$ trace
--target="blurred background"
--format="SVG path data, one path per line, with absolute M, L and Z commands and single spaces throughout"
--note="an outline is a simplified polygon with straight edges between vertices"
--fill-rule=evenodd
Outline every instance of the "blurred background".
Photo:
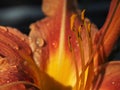
M 33 23 L 38 20 L 42 19 L 44 16 L 44 15 L 41 10 L 41 8 L 42 0 L 8 0 L 10 1 L 6 0 L 1 0 L 0 3 L 0 25 L 9 26 L 17 28 L 22 32 L 26 34 L 30 33 L 29 32 L 29 26 L 32 22 Z M 103 24 L 107 15 L 109 9 L 110 1 L 112 0 L 78 0 L 79 8 L 82 9 L 86 9 L 86 14 L 85 14 L 89 19 L 90 17 L 90 20 L 98 26 L 99 29 Z M 119 49 L 120 45 L 120 40 L 118 40 L 118 42 L 116 46 L 113 51 L 112 56 L 111 54 L 110 59 L 120 59 L 120 47 Z
M 24 33 L 28 33 L 28 29 L 29 29 L 28 27 L 29 25 L 37 20 L 38 20 L 44 17 L 44 15 L 41 10 L 41 8 L 42 0 L 8 0 L 10 1 L 6 0 L 1 0 L 0 5 L 0 25 L 10 26 L 18 28 Z M 90 18 L 92 22 L 93 22 L 100 28 L 102 25 L 105 19 L 109 8 L 110 0 L 78 0 L 79 8 L 82 9 L 86 9 L 86 16 Z
M 10 1 L 6 0 L 1 0 L 0 3 L 0 25 L 10 26 L 20 29 L 23 33 L 27 33 L 27 35 L 29 31 L 28 28 L 29 30 L 29 25 L 37 20 L 41 19 L 43 17 L 43 13 L 41 12 L 41 8 L 42 0 L 8 0 Z

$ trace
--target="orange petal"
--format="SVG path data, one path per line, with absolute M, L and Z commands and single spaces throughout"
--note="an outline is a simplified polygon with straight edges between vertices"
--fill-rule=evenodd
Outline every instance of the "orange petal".
M 94 89 L 92 90 L 99 90 L 97 89 L 102 90 L 119 90 L 120 88 L 120 61 L 112 61 L 108 63 L 106 63 L 106 64 L 101 66 L 99 73 L 99 74 L 96 79 L 97 79 L 94 86 L 93 85 Z
M 112 0 L 109 11 L 107 18 L 103 26 L 96 35 L 95 42 L 98 44 L 96 45 L 100 45 L 99 50 L 97 50 L 97 53 L 94 59 L 95 61 L 95 66 L 96 66 L 104 62 L 105 62 L 106 59 L 110 54 L 120 35 L 120 20 L 119 16 L 120 10 L 120 0 Z
M 42 11 L 43 11 L 45 15 L 49 16 L 53 16 L 57 14 L 57 13 L 61 14 L 62 12 L 62 8 L 64 4 L 64 1 L 67 2 L 67 9 L 74 10 L 75 9 L 75 5 L 76 1 L 74 0 L 52 0 L 54 1 L 48 0 L 43 0 L 42 7 Z
M 38 78 L 39 78 L 36 67 L 32 58 L 32 53 L 30 47 L 28 45 L 28 40 L 27 36 L 26 36 L 22 34 L 17 30 L 13 28 L 0 26 L 0 48 L 1 46 L 0 51 L 0 85 L 4 85 L 5 84 L 19 81 L 23 81 L 39 84 L 39 82 Z
M 62 37 L 59 35 L 62 34 L 61 29 L 61 15 L 58 15 L 53 18 L 55 19 L 49 18 L 47 18 L 41 21 L 35 23 L 31 25 L 31 28 L 32 30 L 30 34 L 30 44 L 34 53 L 34 58 L 37 62 L 37 63 L 41 70 L 44 70 L 48 72 L 50 76 L 55 77 L 56 81 L 57 80 L 60 78 L 65 77 L 61 80 L 59 80 L 60 82 L 65 84 L 67 85 L 69 84 L 65 82 L 69 82 L 69 80 L 68 78 L 75 75 L 71 74 L 73 73 L 73 68 L 71 57 L 69 49 L 65 44 L 68 44 L 68 34 L 64 36 L 64 35 Z M 44 43 L 42 46 L 40 45 L 41 41 L 38 45 L 37 40 L 41 39 Z M 62 31 L 64 31 L 65 29 L 63 28 L 62 28 L 63 29 Z M 70 30 L 68 28 L 68 30 L 66 29 L 68 31 Z M 65 34 L 65 32 L 63 32 L 63 34 Z M 64 74 L 63 76 L 62 74 L 63 72 Z M 61 37 L 62 39 L 60 39 Z M 60 74 L 58 74 L 59 72 Z M 60 45 L 61 44 L 63 45 Z M 69 76 L 68 75 L 69 73 Z
M 110 9 L 106 20 L 105 23 L 101 29 L 104 34 L 105 32 L 105 35 L 103 41 L 104 53 L 106 57 L 108 57 L 112 50 L 112 49 L 120 35 L 120 19 L 119 15 L 120 13 L 120 0 L 112 0 L 110 7 Z
M 73 86 L 76 80 L 75 71 L 75 65 L 74 63 L 76 58 L 79 69 L 80 71 L 81 69 L 81 56 L 79 48 L 78 41 L 77 41 L 73 31 L 70 28 L 70 19 L 73 14 L 76 14 L 76 11 L 74 11 L 66 6 L 67 3 L 65 1 L 67 0 L 64 0 L 64 4 L 61 0 L 62 6 L 62 7 L 63 8 L 57 7 L 60 8 L 59 12 L 57 11 L 56 12 L 55 14 L 45 18 L 45 19 L 38 21 L 30 26 L 31 30 L 30 35 L 29 33 L 30 39 L 30 45 L 34 55 L 34 58 L 37 64 L 40 68 L 42 70 L 46 72 L 52 77 L 56 80 L 65 85 L 72 85 Z M 89 57 L 88 56 L 89 52 L 88 47 L 87 37 L 86 32 L 84 27 L 82 31 L 81 29 L 81 35 L 83 39 L 83 43 L 82 47 L 84 48 L 85 60 L 86 61 L 87 61 Z M 80 25 L 83 25 L 83 21 L 80 20 L 78 16 L 77 19 L 75 21 L 75 26 L 77 30 Z M 97 28 L 92 23 L 92 28 L 91 32 L 92 36 L 92 40 L 94 38 L 96 31 L 97 33 Z M 74 48 L 74 55 L 71 53 L 68 41 L 68 38 L 70 35 L 71 39 L 70 41 L 72 45 L 72 48 Z M 55 3 L 58 2 L 59 1 L 55 1 Z M 57 10 L 59 9 L 54 8 Z M 74 6 L 73 4 L 72 6 Z M 75 58 L 74 56 L 75 54 Z
M 22 81 L 16 81 L 18 82 L 13 82 L 5 84 L 6 85 L 1 85 L 0 88 L 0 90 L 19 90 L 17 89 L 22 90 L 41 90 L 35 86 L 37 85 L 32 84 L 28 82 Z
M 108 29 L 108 33 L 107 31 L 104 41 L 104 45 L 106 46 L 110 46 L 109 47 L 105 47 L 108 55 L 109 55 L 111 50 L 115 44 L 118 39 L 120 35 L 119 32 L 120 34 L 120 19 L 119 15 L 120 11 L 120 0 L 114 1 L 114 0 L 111 2 L 116 2 L 116 5 L 118 2 L 118 6 L 117 7 L 114 15 L 110 25 Z M 111 5 L 111 9 L 112 8 L 115 8 L 114 4 L 113 7 Z

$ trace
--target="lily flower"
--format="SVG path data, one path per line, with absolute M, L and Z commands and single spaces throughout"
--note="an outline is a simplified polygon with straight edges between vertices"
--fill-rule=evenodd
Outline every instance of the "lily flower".
M 51 2 L 50 0 L 43 0 L 43 4 L 42 9 L 46 16 L 47 17 L 43 19 L 34 23 L 30 26 L 31 30 L 30 35 L 30 45 L 32 49 L 36 63 L 40 69 L 48 74 L 52 78 L 60 83 L 65 86 L 69 86 L 73 89 L 78 90 L 90 90 L 92 85 L 93 80 L 94 80 L 96 76 L 97 78 L 95 69 L 99 67 L 103 67 L 106 59 L 109 55 L 115 43 L 119 36 L 120 19 L 118 15 L 119 12 L 120 4 L 119 0 L 112 1 L 111 4 L 110 10 L 106 21 L 102 28 L 99 31 L 98 28 L 92 23 L 91 23 L 89 19 L 84 17 L 85 10 L 81 11 L 77 8 L 75 0 L 68 0 L 70 1 L 64 0 Z M 111 63 L 110 66 L 108 61 L 108 66 L 112 67 Z M 101 69 L 107 73 L 106 70 Z M 51 86 L 46 84 L 48 86 L 47 87 Z M 99 75 L 101 75 L 102 76 L 100 72 Z M 51 89 L 50 87 L 49 90 Z
M 120 20 L 119 16 L 120 10 L 120 0 L 112 0 L 111 3 L 109 12 L 106 20 L 103 26 L 98 30 L 97 26 L 92 23 L 89 19 L 85 17 L 85 10 L 80 11 L 77 7 L 77 4 L 75 0 L 53 0 L 51 3 L 51 0 L 43 0 L 42 10 L 46 16 L 45 18 L 30 25 L 31 30 L 29 36 L 23 34 L 16 29 L 8 27 L 0 26 L 0 86 L 0 90 L 41 90 L 111 90 L 119 90 L 120 86 L 120 61 L 106 61 L 107 58 L 110 54 L 120 34 Z

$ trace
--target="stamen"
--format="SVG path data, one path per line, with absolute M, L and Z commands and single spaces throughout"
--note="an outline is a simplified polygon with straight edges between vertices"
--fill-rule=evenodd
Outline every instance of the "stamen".
M 117 0 L 117 2 L 114 10 L 111 17 L 110 18 L 110 19 L 106 27 L 104 32 L 101 37 L 97 45 L 97 46 L 92 55 L 90 58 L 90 59 L 85 66 L 84 71 L 85 71 L 90 64 L 91 63 L 93 62 L 93 58 L 98 50 L 99 50 L 101 44 L 105 35 L 108 30 L 108 26 L 109 27 L 114 16 L 115 12 L 117 9 L 120 2 L 120 0 Z
M 110 26 L 112 19 L 119 4 L 120 0 L 118 0 L 118 1 L 111 17 L 110 18 L 108 25 L 107 25 L 103 34 L 101 37 L 95 50 L 93 51 L 92 43 L 91 30 L 91 25 L 90 23 L 86 23 L 85 20 L 84 13 L 85 15 L 85 11 L 84 9 L 81 13 L 81 20 L 83 20 L 86 31 L 87 39 L 88 39 L 89 53 L 89 59 L 86 65 L 83 64 L 84 60 L 83 56 L 84 58 L 84 52 L 82 46 L 82 41 L 79 36 L 80 36 L 80 34 L 81 30 L 80 32 L 81 28 L 82 27 L 79 27 L 77 32 L 76 33 L 77 39 L 79 43 L 80 50 L 81 56 L 82 70 L 82 71 L 79 77 L 79 85 L 80 83 L 79 88 L 79 90 L 90 90 L 91 84 L 94 77 L 94 65 L 93 60 L 96 53 L 99 49 L 103 39 L 107 31 L 109 26 Z M 84 77 L 85 77 L 85 73 L 88 72 L 87 76 L 87 80 L 85 81 Z M 79 34 L 77 34 L 78 32 Z M 84 84 L 84 80 L 85 82 Z
M 70 42 L 71 36 L 69 36 L 68 39 L 68 45 L 72 54 L 72 57 L 74 61 L 76 73 L 76 90 L 78 90 L 79 86 L 79 72 L 78 68 L 77 61 L 75 58 L 74 52 L 74 48 L 72 48 L 71 41 Z
M 81 29 L 80 27 L 78 30 L 78 32 L 76 32 L 76 34 L 79 46 L 81 57 L 81 67 L 82 65 L 81 70 L 83 71 L 85 64 L 84 53 L 83 44 L 82 46 L 83 42 L 82 44 L 82 38 L 80 33 Z M 85 89 L 84 88 L 85 75 L 84 71 L 80 79 L 79 80 L 79 85 L 80 83 L 79 88 L 81 90 Z M 77 35 L 79 32 L 79 38 Z M 79 31 L 79 29 L 80 29 L 80 30 Z
M 88 27 L 87 28 L 89 35 L 90 38 L 91 36 L 90 37 L 91 33 L 91 23 L 88 23 Z
M 85 16 L 85 10 L 86 9 L 82 10 L 81 15 L 81 20 L 83 20 L 84 22 Z
M 93 60 L 90 65 L 89 63 L 88 69 L 88 73 L 85 87 L 85 90 L 89 90 L 91 86 L 92 81 L 94 77 L 94 67 Z M 92 43 L 91 30 L 91 23 L 88 23 L 87 27 L 87 31 L 86 29 L 88 35 L 87 39 L 88 38 L 89 54 L 89 60 L 88 60 L 89 62 L 91 55 L 92 57 L 93 50 Z
M 83 71 L 85 65 L 85 60 L 84 60 L 84 49 L 83 49 L 83 45 L 82 45 L 82 37 L 81 37 L 81 33 L 80 32 L 81 32 L 81 26 L 77 29 L 74 27 L 74 21 L 75 21 L 75 19 L 77 16 L 76 14 L 74 14 L 71 16 L 71 29 L 72 29 L 72 31 L 74 31 L 76 37 L 79 45 L 80 53 L 81 55 L 80 56 L 81 56 L 81 65 L 82 67 L 81 68 L 82 68 L 82 71 Z M 84 89 L 85 73 L 83 72 L 83 74 L 82 74 L 82 78 L 79 79 L 79 73 L 76 74 L 77 76 L 76 88 L 78 90 L 80 88 L 82 90 Z M 70 49 L 72 49 L 72 54 L 74 57 L 73 59 L 75 59 L 74 52 L 73 53 L 74 49 L 73 48 L 71 48 L 71 46 L 70 46 Z M 77 62 L 75 62 L 76 65 L 75 66 L 76 66 L 76 71 L 78 71 L 78 66 L 77 66 Z M 69 45 L 72 45 L 69 43 Z M 76 60 L 75 60 L 76 61 Z
M 81 34 L 81 30 L 82 26 L 80 25 L 78 28 L 78 37 L 82 40 Z
M 111 17 L 110 17 L 109 23 L 107 25 L 102 36 L 101 37 L 99 41 L 97 47 L 91 56 L 87 64 L 86 64 L 85 68 L 87 68 L 88 66 L 91 66 L 91 64 L 93 64 L 93 58 L 94 58 L 94 56 L 96 53 L 100 49 L 100 46 L 107 31 L 107 32 L 110 25 L 113 17 L 114 17 L 115 12 L 120 2 L 120 0 L 117 1 L 116 6 L 113 12 Z M 90 73 L 93 72 L 93 75 L 94 75 L 94 71 L 88 72 Z M 85 90 L 88 90 L 88 88 L 85 89 Z M 93 65 L 92 65 L 93 66 Z M 94 68 L 94 67 L 93 67 Z M 90 77 L 90 76 L 89 76 Z
M 71 24 L 70 22 L 71 31 L 72 30 L 73 30 L 75 18 L 78 16 L 75 14 L 73 14 L 70 19 Z
M 85 65 L 84 52 L 83 46 L 82 48 L 83 45 L 82 44 L 81 29 L 82 26 L 79 26 L 77 31 L 74 33 L 76 34 L 79 45 L 81 57 L 81 63 L 82 69 L 82 73 L 79 78 L 79 90 L 88 90 L 90 88 L 94 75 L 94 68 L 93 70 L 94 67 L 92 62 L 89 66 L 88 64 L 88 70 L 87 68 L 84 72 Z M 85 22 L 85 17 L 84 16 L 85 10 L 83 10 L 81 14 L 81 19 L 83 20 L 84 24 L 83 24 L 85 28 L 86 32 L 86 35 L 88 40 L 86 41 L 88 41 L 89 51 L 89 59 L 91 57 L 93 49 L 92 50 L 92 45 L 91 30 L 91 23 L 87 22 L 89 23 Z M 88 74 L 85 74 L 86 73 Z
M 86 67 L 89 69 L 85 69 L 85 62 L 84 53 L 84 49 L 82 44 L 83 44 L 82 40 L 81 33 L 82 26 L 80 25 L 77 30 L 74 25 L 75 19 L 77 16 L 75 13 L 73 16 L 72 14 L 71 21 L 71 26 L 72 32 L 73 30 L 75 34 L 79 45 L 81 60 L 81 70 L 82 72 L 80 76 L 79 75 L 78 73 L 76 75 L 77 79 L 76 86 L 76 90 L 88 90 L 90 88 L 92 81 L 92 80 L 94 76 L 94 69 L 93 62 Z M 92 45 L 91 30 L 91 23 L 87 22 L 85 22 L 85 16 L 84 18 L 85 9 L 84 9 L 81 14 L 81 19 L 82 19 L 84 23 L 83 26 L 84 26 L 86 31 L 85 30 L 86 34 L 89 48 L 89 58 L 91 57 L 93 49 L 92 50 Z M 69 47 L 71 51 L 73 56 L 74 56 L 74 50 L 71 45 L 70 40 L 71 37 L 67 37 L 69 38 Z M 75 62 L 76 66 L 76 71 L 78 72 L 78 69 L 77 62 Z M 75 58 L 76 57 L 72 58 L 76 61 Z M 85 74 L 86 73 L 88 74 Z

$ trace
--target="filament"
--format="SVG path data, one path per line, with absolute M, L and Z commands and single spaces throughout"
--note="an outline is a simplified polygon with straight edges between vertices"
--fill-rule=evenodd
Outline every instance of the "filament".
M 71 17 L 70 21 L 72 22 L 70 24 L 71 30 L 73 30 L 75 18 L 78 16 L 75 14 L 74 13 Z
M 77 61 L 75 58 L 74 52 L 74 48 L 72 48 L 71 41 L 70 42 L 71 37 L 69 35 L 68 40 L 68 44 L 73 57 L 72 57 L 74 61 L 76 73 L 76 90 L 78 90 L 79 86 L 79 72 L 78 68 Z

